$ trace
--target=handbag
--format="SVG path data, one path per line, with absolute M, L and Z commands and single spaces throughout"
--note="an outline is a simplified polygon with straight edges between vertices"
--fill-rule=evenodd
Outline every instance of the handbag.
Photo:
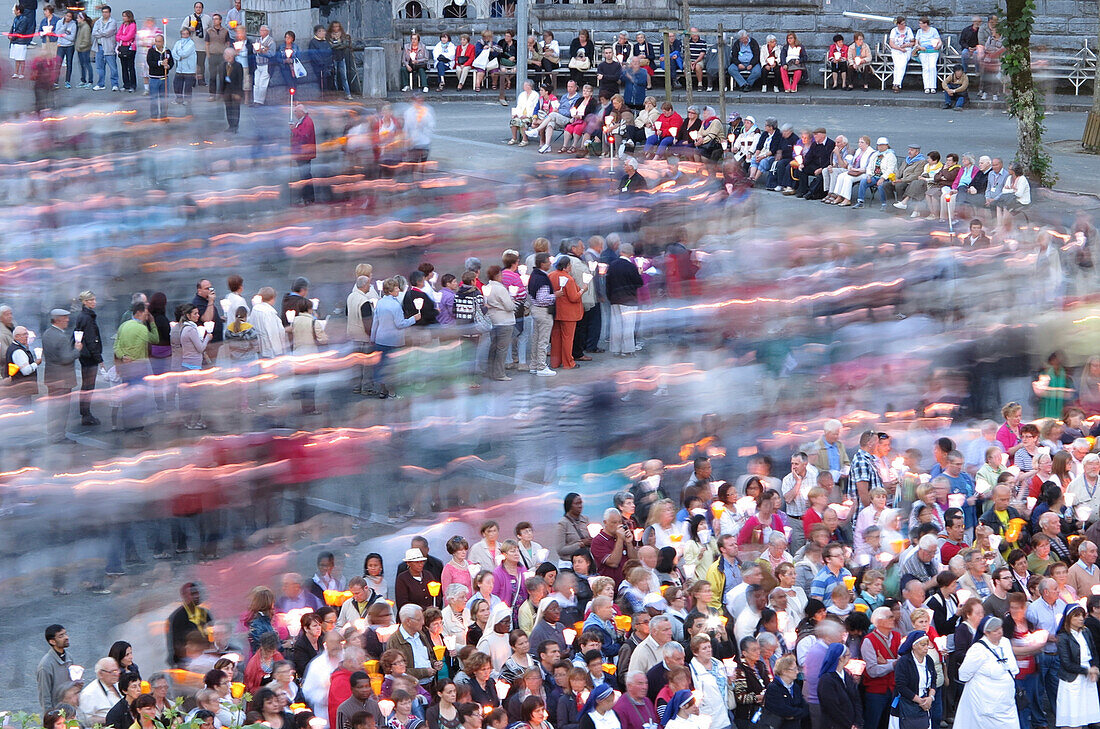
M 295 58 L 293 61 L 293 69 L 294 77 L 298 79 L 306 77 L 308 73 L 305 67 L 299 59 Z
M 486 70 L 490 59 L 490 48 L 486 47 L 475 58 L 472 64 L 474 68 L 482 71 Z
M 782 717 L 762 707 L 752 716 L 752 724 L 760 729 L 780 729 L 784 723 Z
M 487 315 L 482 311 L 481 306 L 475 303 L 474 308 L 474 316 L 473 327 L 474 331 L 480 334 L 484 334 L 489 332 L 493 329 L 493 324 Z

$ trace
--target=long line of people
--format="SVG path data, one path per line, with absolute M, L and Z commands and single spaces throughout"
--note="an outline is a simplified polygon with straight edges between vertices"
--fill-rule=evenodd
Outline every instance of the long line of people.
M 839 420 L 823 421 L 817 438 L 792 453 L 787 475 L 773 477 L 770 457 L 754 455 L 741 476 L 720 480 L 724 445 L 714 436 L 687 446 L 688 479 L 655 460 L 642 462 L 597 521 L 588 519 L 582 494 L 567 493 L 560 522 L 541 534 L 526 520 L 504 533 L 499 521 L 484 521 L 474 544 L 459 534 L 446 538 L 442 559 L 429 539 L 417 535 L 392 573 L 375 551 L 363 556 L 362 573 L 321 552 L 312 580 L 286 574 L 278 595 L 265 585 L 252 588 L 236 624 L 213 619 L 198 585 L 188 582 L 166 626 L 169 672 L 150 677 L 151 701 L 132 687 L 140 674 L 125 643 L 95 663 L 96 680 L 82 682 L 63 625 L 50 625 L 37 675 L 42 711 L 89 726 L 112 712 L 123 729 L 132 721 L 168 728 L 183 709 L 165 700 L 166 684 L 209 728 L 259 722 L 302 727 L 313 716 L 341 729 L 381 726 L 607 727 L 823 727 L 940 726 L 945 719 L 960 727 L 1080 727 L 1100 721 L 1100 572 L 1096 564 L 1100 534 L 1100 458 L 1089 435 L 1100 427 L 1072 403 L 1059 418 L 1024 424 L 1020 404 L 1008 403 L 1002 425 L 988 420 L 965 445 L 943 436 L 931 440 L 931 468 L 916 447 L 895 456 L 892 434 L 869 429 L 846 446 Z M 1041 408 L 1061 402 L 1067 389 L 1041 376 Z

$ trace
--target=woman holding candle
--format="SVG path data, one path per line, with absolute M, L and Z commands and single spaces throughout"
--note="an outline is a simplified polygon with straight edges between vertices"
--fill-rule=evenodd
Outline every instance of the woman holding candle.
M 943 709 L 942 688 L 945 682 L 945 661 L 946 639 L 942 639 L 933 623 L 933 613 L 927 608 L 916 608 L 910 614 L 910 620 L 915 630 L 924 632 L 929 636 L 930 642 L 928 655 L 933 661 L 936 673 L 936 678 L 934 686 L 936 692 L 930 711 L 932 726 L 938 726 L 942 716 Z M 940 648 L 941 643 L 945 648 Z
M 462 584 L 455 582 L 446 587 L 444 594 L 446 604 L 442 611 L 444 639 L 450 638 L 456 645 L 465 645 L 468 627 L 471 623 L 470 611 L 467 605 L 471 589 Z
M 391 729 L 416 729 L 425 723 L 412 712 L 414 696 L 403 689 L 396 689 L 390 699 L 393 704 L 393 710 L 386 718 L 386 728 Z
M 469 608 L 471 619 L 466 635 L 466 645 L 476 646 L 487 629 L 492 610 L 490 601 L 478 594 L 471 600 Z M 491 577 L 491 573 L 482 573 L 487 574 Z
M 642 539 L 643 544 L 660 549 L 667 546 L 673 546 L 674 542 L 678 544 L 682 542 L 683 524 L 675 521 L 676 513 L 674 503 L 669 499 L 661 499 L 652 506 L 649 513 L 647 524 L 643 532 Z
M 573 341 L 577 323 L 583 318 L 584 312 L 581 296 L 588 291 L 589 284 L 585 283 L 581 288 L 569 273 L 570 257 L 562 254 L 554 263 L 553 271 L 548 274 L 553 292 L 556 297 L 554 321 L 551 333 L 551 357 L 550 368 L 555 370 L 559 368 L 571 369 L 577 366 L 573 358 Z
M 558 699 L 554 725 L 556 729 L 578 729 L 581 719 L 587 693 L 593 689 L 588 673 L 585 669 L 574 666 L 568 671 L 567 686 Z
M 760 645 L 754 637 L 746 637 L 740 641 L 740 655 L 737 659 L 733 678 L 736 707 L 734 711 L 734 720 L 738 729 L 751 729 L 755 726 L 752 721 L 753 716 L 762 704 L 766 687 L 769 682 L 769 671 L 762 661 Z
M 297 313 L 291 323 L 291 339 L 294 356 L 317 354 L 328 341 L 324 326 L 314 315 L 312 300 L 304 297 L 299 297 L 295 306 Z M 315 406 L 315 396 L 316 382 L 311 382 L 299 389 L 298 396 L 301 401 L 301 410 L 303 415 L 319 414 Z M 316 367 L 299 365 L 295 368 L 295 373 L 312 379 L 317 372 Z
M 1046 642 L 1045 631 L 1036 635 L 1037 626 L 1027 619 L 1026 615 L 1029 604 L 1026 594 L 1013 592 L 1008 595 L 1008 615 L 1004 618 L 1003 633 L 1008 639 L 1019 670 L 1015 677 L 1016 691 L 1022 691 L 1028 700 L 1026 707 L 1017 705 L 1020 729 L 1027 729 L 1032 726 L 1032 707 L 1039 707 L 1041 688 L 1036 656 L 1043 648 Z
M 935 694 L 935 670 L 933 661 L 928 654 L 931 642 L 925 633 L 915 630 L 910 632 L 899 648 L 894 672 L 897 696 L 897 706 L 891 713 L 899 717 L 899 725 L 904 726 L 930 726 L 930 712 Z
M 775 489 L 766 489 L 757 499 L 757 509 L 756 514 L 748 519 L 738 534 L 737 541 L 739 546 L 749 546 L 750 551 L 762 552 L 773 530 L 784 534 L 784 524 L 778 513 L 781 497 Z
M 713 656 L 713 645 L 709 635 L 702 633 L 692 637 L 690 643 L 692 658 L 689 664 L 694 689 L 700 696 L 700 713 L 710 719 L 709 725 L 710 729 L 725 729 L 730 726 L 730 721 L 726 698 L 728 687 L 733 677 L 728 675 L 722 663 Z
M 199 328 L 198 323 L 200 317 L 198 308 L 191 304 L 185 304 L 182 309 L 178 328 L 181 353 L 180 364 L 183 370 L 198 372 L 202 367 L 204 354 L 212 334 L 205 327 Z M 202 419 L 198 397 L 193 388 L 180 388 L 180 405 L 186 416 L 184 428 L 191 430 L 205 430 L 207 426 Z
M 444 621 L 442 611 L 434 607 L 424 610 L 424 624 L 428 639 L 428 648 L 431 653 L 430 657 L 442 663 L 442 667 L 436 674 L 436 680 L 445 680 L 450 678 L 453 670 L 450 661 L 447 657 L 449 650 L 444 637 Z
M 459 584 L 465 586 L 471 593 L 473 589 L 471 570 L 471 564 L 467 558 L 470 553 L 469 543 L 462 537 L 457 535 L 451 537 L 446 543 L 445 547 L 452 559 L 444 565 L 440 580 L 444 591 L 447 591 L 452 584 Z

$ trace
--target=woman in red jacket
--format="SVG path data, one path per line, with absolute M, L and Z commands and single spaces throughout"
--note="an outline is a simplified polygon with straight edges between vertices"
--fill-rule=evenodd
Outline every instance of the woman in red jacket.
M 470 43 L 470 35 L 464 32 L 460 37 L 460 42 L 456 49 L 454 64 L 457 77 L 457 91 L 462 89 L 467 76 L 473 69 L 473 63 L 477 55 L 476 50 L 474 45 Z
M 551 334 L 551 369 L 563 368 L 570 369 L 577 367 L 572 355 L 576 323 L 582 319 L 584 312 L 580 296 L 589 289 L 587 283 L 580 289 L 568 271 L 571 262 L 568 256 L 562 255 L 556 261 L 554 265 L 555 270 L 549 274 L 552 288 L 556 297 L 555 318 Z

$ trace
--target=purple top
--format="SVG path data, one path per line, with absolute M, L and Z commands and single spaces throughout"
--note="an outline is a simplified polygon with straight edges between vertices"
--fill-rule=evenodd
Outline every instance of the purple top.
M 440 325 L 450 325 L 455 323 L 454 312 L 455 293 L 448 287 L 442 287 L 440 294 L 440 298 L 437 309 L 437 323 Z

